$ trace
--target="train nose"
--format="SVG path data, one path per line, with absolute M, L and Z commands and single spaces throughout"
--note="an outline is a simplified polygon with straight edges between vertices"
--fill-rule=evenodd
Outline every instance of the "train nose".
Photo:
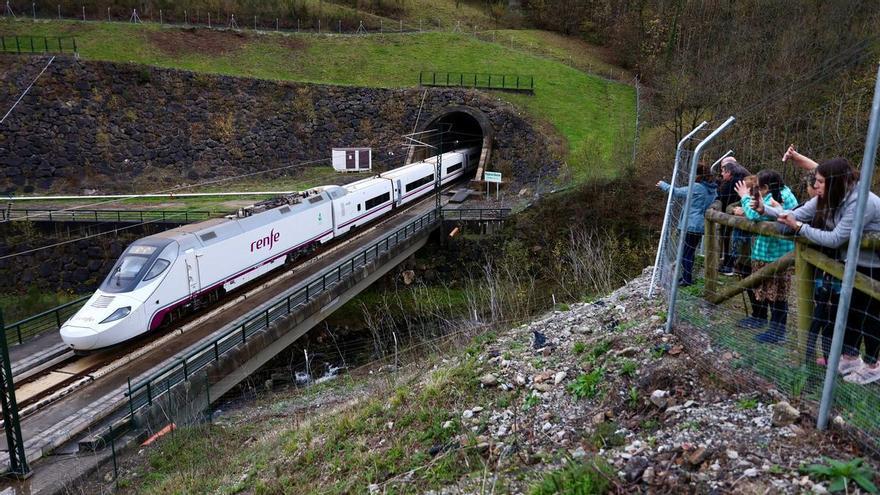
M 67 345 L 75 349 L 90 349 L 94 347 L 98 339 L 98 333 L 89 328 L 65 325 L 61 328 L 60 332 L 62 339 Z

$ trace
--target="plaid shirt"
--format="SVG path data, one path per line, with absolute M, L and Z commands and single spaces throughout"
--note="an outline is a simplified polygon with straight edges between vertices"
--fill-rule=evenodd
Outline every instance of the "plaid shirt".
M 770 263 L 775 261 L 794 249 L 794 241 L 760 235 L 756 235 L 751 251 L 751 258 L 756 261 Z M 753 221 L 771 221 L 776 220 L 772 217 L 761 215 L 750 207 L 751 198 L 747 196 L 741 199 L 740 203 L 743 209 L 745 217 Z M 799 203 L 789 188 L 787 186 L 782 189 L 781 193 L 783 201 L 783 209 L 788 210 L 795 208 Z M 769 194 L 762 199 L 766 205 L 773 197 Z

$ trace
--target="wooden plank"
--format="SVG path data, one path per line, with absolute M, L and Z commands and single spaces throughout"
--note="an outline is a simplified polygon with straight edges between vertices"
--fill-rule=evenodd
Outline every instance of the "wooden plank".
M 707 218 L 705 222 L 704 247 L 705 285 L 705 295 L 707 298 L 717 293 L 718 287 L 718 273 L 719 253 L 717 229 L 717 225 Z
M 779 222 L 755 222 L 745 218 L 726 214 L 714 208 L 715 204 L 706 211 L 705 218 L 714 222 L 726 225 L 742 230 L 768 236 L 791 240 L 795 237 L 788 235 L 782 235 Z M 880 249 L 880 232 L 864 233 L 860 247 L 867 249 Z
M 808 248 L 804 250 L 802 255 L 807 262 L 841 280 L 843 279 L 844 265 L 815 250 Z M 880 281 L 871 278 L 857 271 L 854 283 L 855 288 L 875 299 L 880 300 Z
M 805 356 L 807 339 L 812 319 L 814 303 L 813 299 L 814 273 L 813 267 L 809 264 L 804 256 L 804 251 L 810 250 L 805 242 L 797 242 L 795 249 L 795 284 L 798 314 L 797 321 L 797 350 L 799 356 Z
M 737 295 L 746 289 L 754 287 L 764 280 L 773 276 L 780 272 L 785 270 L 793 265 L 795 261 L 795 257 L 794 252 L 790 252 L 785 255 L 774 262 L 767 265 L 760 270 L 754 272 L 748 277 L 725 289 L 721 294 L 711 295 L 706 299 L 713 304 L 719 304 Z

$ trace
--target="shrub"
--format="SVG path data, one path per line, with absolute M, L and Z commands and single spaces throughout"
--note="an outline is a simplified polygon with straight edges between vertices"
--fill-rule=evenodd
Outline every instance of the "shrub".
M 601 457 L 596 457 L 586 462 L 580 461 L 571 461 L 563 468 L 549 473 L 537 484 L 532 487 L 529 493 L 533 495 L 551 495 L 555 494 L 568 495 L 602 494 L 609 491 L 614 474 L 612 467 Z
M 599 367 L 593 370 L 589 373 L 580 374 L 573 382 L 569 383 L 567 387 L 570 393 L 577 399 L 588 398 L 593 398 L 600 392 L 600 384 L 604 377 L 604 368 Z

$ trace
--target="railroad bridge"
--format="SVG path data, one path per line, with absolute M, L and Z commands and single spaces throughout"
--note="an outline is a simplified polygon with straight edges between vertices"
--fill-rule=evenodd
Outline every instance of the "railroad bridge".
M 108 352 L 104 361 L 97 358 L 58 372 L 49 371 L 71 357 L 58 336 L 57 326 L 78 308 L 76 303 L 67 307 L 65 314 L 49 311 L 28 322 L 19 322 L 6 330 L 7 341 L 14 344 L 11 351 L 18 398 L 23 404 L 21 425 L 25 454 L 29 463 L 60 451 L 69 452 L 79 449 L 95 453 L 88 462 L 97 463 L 111 456 L 116 443 L 136 440 L 173 422 L 179 424 L 191 419 L 287 347 L 330 314 L 425 245 L 432 234 L 463 222 L 500 223 L 510 214 L 506 209 L 435 209 L 433 197 L 425 200 L 360 232 L 288 272 L 264 282 L 242 294 L 234 294 L 221 305 L 128 354 Z M 53 392 L 45 397 L 28 387 L 47 387 Z M 38 385 L 23 383 L 36 376 Z M 39 473 L 30 481 L 32 488 L 39 478 Z M 4 438 L 0 448 L 9 450 Z M 79 377 L 70 383 L 72 373 Z

